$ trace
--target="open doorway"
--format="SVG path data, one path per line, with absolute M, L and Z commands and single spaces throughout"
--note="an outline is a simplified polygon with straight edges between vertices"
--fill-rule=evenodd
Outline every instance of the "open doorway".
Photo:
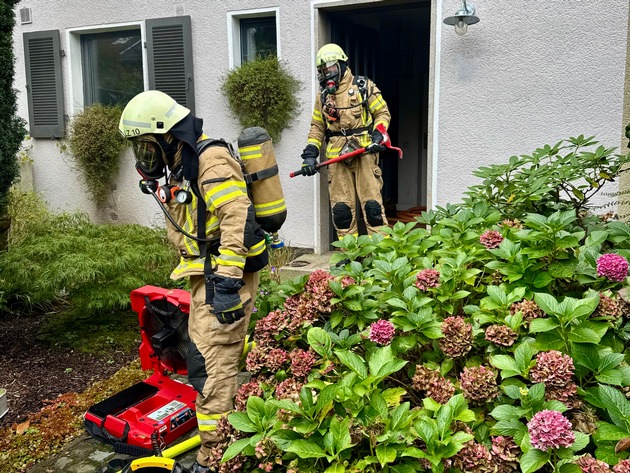
M 395 150 L 382 153 L 381 164 L 384 180 L 383 197 L 388 219 L 395 221 L 404 211 L 417 210 L 427 205 L 427 153 L 431 0 L 411 1 L 387 1 L 319 8 L 320 35 L 316 49 L 328 42 L 339 44 L 345 51 L 349 59 L 348 63 L 354 74 L 367 76 L 373 80 L 381 90 L 392 116 L 389 132 L 393 144 L 403 149 L 404 157 L 400 161 Z M 334 228 L 330 240 L 334 240 Z

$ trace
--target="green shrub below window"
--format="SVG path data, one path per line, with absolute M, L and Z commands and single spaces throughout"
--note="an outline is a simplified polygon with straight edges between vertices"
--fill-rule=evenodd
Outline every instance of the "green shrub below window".
M 243 128 L 258 126 L 265 128 L 273 139 L 278 141 L 282 132 L 296 115 L 298 108 L 298 102 L 295 95 L 300 84 L 285 68 L 281 62 L 273 56 L 247 62 L 228 73 L 222 86 L 222 90 L 227 96 L 230 108 Z

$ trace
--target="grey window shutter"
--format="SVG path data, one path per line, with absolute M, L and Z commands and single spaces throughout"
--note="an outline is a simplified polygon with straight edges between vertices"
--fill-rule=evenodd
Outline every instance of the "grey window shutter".
M 190 16 L 180 16 L 167 18 L 151 19 L 146 20 L 149 88 L 153 90 L 159 90 L 168 94 L 175 99 L 178 103 L 187 107 L 194 113 L 194 91 L 192 45 L 191 23 Z
M 24 41 L 28 104 L 29 108 L 29 121 L 30 133 L 31 137 L 48 138 L 61 138 L 65 136 L 64 103 L 61 67 L 60 34 L 58 30 L 24 33 L 23 37 Z

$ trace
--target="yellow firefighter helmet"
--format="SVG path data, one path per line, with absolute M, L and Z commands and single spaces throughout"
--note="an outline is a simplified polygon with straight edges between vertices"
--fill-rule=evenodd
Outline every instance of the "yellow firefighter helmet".
M 147 134 L 165 134 L 176 124 L 191 113 L 189 109 L 179 104 L 171 97 L 163 92 L 155 90 L 149 90 L 138 94 L 130 100 L 124 109 L 119 124 L 119 129 L 122 135 L 126 138 L 132 138 Z
M 342 48 L 336 44 L 330 43 L 321 47 L 318 52 L 316 56 L 316 66 L 318 69 L 339 61 L 347 62 L 348 58 Z

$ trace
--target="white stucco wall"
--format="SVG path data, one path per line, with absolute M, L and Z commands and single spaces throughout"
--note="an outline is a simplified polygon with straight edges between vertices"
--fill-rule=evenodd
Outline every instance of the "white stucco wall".
M 32 9 L 32 23 L 24 25 L 18 23 L 14 37 L 16 60 L 15 88 L 20 91 L 18 98 L 18 113 L 28 119 L 28 107 L 22 34 L 26 32 L 59 29 L 61 36 L 61 48 L 66 51 L 62 64 L 66 113 L 71 114 L 77 111 L 77 98 L 71 91 L 70 56 L 67 31 L 90 26 L 138 22 L 148 18 L 176 16 L 176 12 L 191 16 L 194 59 L 196 115 L 204 119 L 204 131 L 210 136 L 236 140 L 241 129 L 239 124 L 230 114 L 226 100 L 220 91 L 222 80 L 229 68 L 228 12 L 274 8 L 265 0 L 235 0 L 216 2 L 196 0 L 177 2 L 170 0 L 134 1 L 131 8 L 123 7 L 124 1 L 88 2 L 84 0 L 32 0 L 21 2 L 16 8 L 28 7 Z M 280 27 L 279 38 L 281 57 L 294 77 L 302 81 L 300 96 L 302 109 L 290 127 L 284 131 L 275 149 L 288 208 L 288 218 L 280 234 L 286 243 L 298 247 L 315 247 L 314 229 L 315 179 L 289 179 L 288 174 L 301 166 L 300 154 L 306 140 L 310 119 L 314 67 L 311 63 L 311 11 L 309 2 L 285 1 L 279 8 Z M 98 222 L 99 217 L 85 190 L 79 170 L 73 169 L 72 159 L 61 155 L 55 141 L 34 138 L 31 154 L 34 160 L 33 173 L 36 192 L 42 193 L 50 208 L 56 210 L 85 210 Z M 112 194 L 113 206 L 110 215 L 117 216 L 118 221 L 163 225 L 164 220 L 158 207 L 151 197 L 140 193 L 138 186 L 139 175 L 134 170 L 132 153 L 125 154 L 119 181 Z
M 480 166 L 504 161 L 511 155 L 529 153 L 541 145 L 580 134 L 595 135 L 607 146 L 620 146 L 628 20 L 628 0 L 525 0 L 514 2 L 472 0 L 481 21 L 461 37 L 441 21 L 459 9 L 460 0 L 432 0 L 432 73 L 429 139 L 429 206 L 459 201 L 463 191 L 477 180 L 470 173 Z M 298 168 L 310 120 L 310 111 L 315 89 L 313 59 L 321 28 L 312 7 L 350 5 L 360 9 L 361 0 L 310 1 L 304 0 L 232 0 L 214 1 L 136 0 L 132 2 L 69 0 L 23 0 L 16 8 L 31 7 L 33 23 L 25 25 L 18 24 L 14 35 L 19 114 L 28 118 L 22 33 L 57 28 L 61 33 L 61 46 L 67 53 L 62 59 L 66 113 L 71 114 L 78 106 L 69 71 L 73 53 L 68 46 L 68 31 L 94 25 L 109 25 L 177 15 L 191 15 L 195 74 L 196 115 L 204 119 L 207 135 L 235 140 L 241 126 L 231 116 L 219 87 L 229 68 L 228 14 L 232 12 L 259 9 L 277 9 L 279 16 L 279 51 L 291 74 L 302 81 L 300 113 L 275 146 L 289 216 L 280 234 L 288 245 L 326 250 L 321 242 L 319 177 L 289 179 L 289 173 Z M 34 185 L 52 209 L 65 210 L 83 209 L 99 220 L 72 160 L 60 154 L 55 141 L 36 139 L 32 149 Z M 126 154 L 117 187 L 112 191 L 112 216 L 120 221 L 163 225 L 163 217 L 152 198 L 139 192 L 131 153 Z M 374 6 L 379 0 L 367 0 Z
M 433 189 L 436 195 L 433 205 L 459 201 L 465 188 L 478 181 L 470 173 L 480 166 L 506 161 L 512 155 L 529 154 L 540 146 L 578 135 L 594 135 L 607 147 L 621 147 L 620 134 L 622 122 L 629 0 L 602 0 L 568 1 L 560 0 L 501 2 L 486 0 L 471 0 L 481 22 L 470 26 L 465 36 L 457 36 L 451 27 L 440 23 L 441 48 L 438 52 L 440 62 L 437 143 L 437 167 L 434 171 Z M 457 7 L 454 2 L 443 0 L 441 19 L 453 15 Z

